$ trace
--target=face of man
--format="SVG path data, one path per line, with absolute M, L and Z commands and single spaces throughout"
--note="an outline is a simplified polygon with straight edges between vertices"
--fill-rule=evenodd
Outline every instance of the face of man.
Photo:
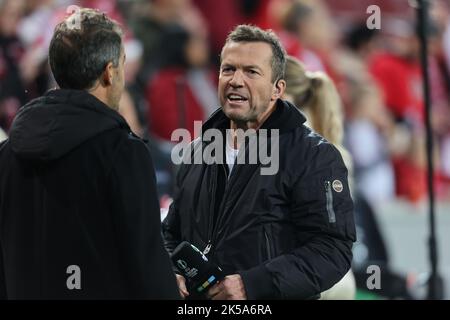
M 272 81 L 272 50 L 270 45 L 264 42 L 231 42 L 226 44 L 222 52 L 222 60 L 220 70 L 218 89 L 218 94 L 222 108 L 227 117 L 233 121 L 239 123 L 257 123 L 264 119 L 273 110 L 276 101 L 280 96 L 280 90 Z
M 125 85 L 125 74 L 124 70 L 125 70 L 124 66 L 126 57 L 125 56 L 124 49 L 122 46 L 118 67 L 113 67 L 113 71 L 112 84 L 110 89 L 109 98 L 109 105 L 115 110 L 119 110 L 119 104 Z

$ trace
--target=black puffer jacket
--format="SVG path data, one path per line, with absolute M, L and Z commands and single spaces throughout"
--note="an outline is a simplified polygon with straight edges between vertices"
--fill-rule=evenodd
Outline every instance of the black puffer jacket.
M 353 205 L 347 182 L 347 171 L 336 148 L 304 125 L 305 117 L 291 104 L 278 100 L 276 109 L 264 123 L 261 129 L 279 129 L 279 169 L 276 175 L 261 175 L 260 164 L 236 164 L 228 180 L 226 164 L 204 164 L 182 165 L 177 178 L 177 191 L 168 215 L 163 224 L 165 243 L 169 253 L 180 241 L 187 240 L 202 250 L 209 251 L 208 256 L 225 270 L 227 274 L 238 273 L 242 276 L 248 299 L 299 299 L 313 297 L 335 284 L 349 269 L 352 257 L 351 249 L 355 236 Z M 219 109 L 203 126 L 203 132 L 211 127 L 224 131 L 229 126 L 229 121 Z M 193 156 L 209 143 L 198 139 L 193 144 Z
M 161 234 L 160 216 L 153 167 L 149 151 L 144 142 L 132 134 L 123 117 L 87 92 L 71 90 L 55 90 L 23 107 L 14 121 L 9 140 L 0 145 L 0 298 L 21 299 L 178 299 L 179 295 L 168 254 L 164 249 Z M 68 278 L 78 275 L 68 267 L 79 266 L 81 288 L 74 289 L 66 284 L 77 284 L 76 278 Z

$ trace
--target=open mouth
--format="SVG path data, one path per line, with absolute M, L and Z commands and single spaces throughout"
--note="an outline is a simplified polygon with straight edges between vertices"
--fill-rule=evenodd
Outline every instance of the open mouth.
M 244 102 L 248 100 L 248 99 L 243 96 L 236 94 L 228 94 L 227 97 L 227 99 L 231 102 L 237 103 L 242 102 Z

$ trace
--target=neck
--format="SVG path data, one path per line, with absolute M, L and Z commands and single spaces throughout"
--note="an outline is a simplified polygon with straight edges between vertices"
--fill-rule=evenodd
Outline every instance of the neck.
M 113 109 L 117 109 L 112 106 L 108 98 L 108 94 L 106 89 L 99 84 L 88 90 L 86 91 L 89 93 L 94 96 L 99 100 L 109 107 Z
M 275 111 L 276 107 L 276 102 L 275 102 L 271 105 L 253 121 L 240 121 L 230 120 L 230 128 L 235 130 L 237 129 L 241 129 L 245 131 L 249 129 L 251 129 L 258 130 L 271 114 Z
M 235 149 L 240 149 L 239 140 L 237 136 L 236 130 L 240 129 L 244 131 L 244 132 L 250 129 L 259 130 L 259 129 L 271 114 L 275 111 L 276 107 L 276 103 L 274 103 L 268 107 L 266 111 L 259 115 L 256 120 L 252 121 L 238 121 L 230 120 L 231 137 L 232 145 Z

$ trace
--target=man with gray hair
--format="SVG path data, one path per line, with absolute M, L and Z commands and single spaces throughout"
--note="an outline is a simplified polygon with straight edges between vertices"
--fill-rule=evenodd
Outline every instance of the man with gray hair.
M 60 89 L 53 90 L 22 107 L 12 125 L 9 139 L 0 144 L 0 298 L 13 299 L 177 299 L 179 296 L 169 257 L 163 246 L 160 225 L 160 215 L 153 164 L 145 142 L 133 134 L 122 116 L 117 112 L 124 87 L 124 67 L 125 57 L 120 27 L 104 14 L 92 9 L 81 9 L 56 26 L 49 50 L 49 64 Z
M 177 179 L 177 191 L 163 226 L 166 248 L 171 252 L 183 241 L 189 242 L 201 250 L 213 262 L 222 268 L 226 276 L 206 292 L 206 297 L 212 299 L 311 299 L 332 286 L 344 276 L 350 268 L 352 256 L 351 248 L 355 237 L 352 202 L 347 181 L 347 171 L 338 150 L 331 144 L 304 125 L 305 119 L 295 106 L 280 99 L 286 87 L 284 77 L 286 54 L 274 33 L 247 25 L 241 25 L 231 32 L 222 50 L 218 90 L 221 106 L 202 127 L 203 135 L 192 143 L 192 158 L 201 150 L 206 150 L 212 142 L 205 136 L 209 129 L 219 130 L 224 135 L 226 163 L 213 162 L 198 164 L 188 161 L 181 165 Z M 264 174 L 262 168 L 266 163 L 260 159 L 255 164 L 238 161 L 252 157 L 252 149 L 235 135 L 239 130 L 253 133 L 248 136 L 260 141 L 270 135 L 278 139 L 266 139 L 266 149 L 280 154 L 274 157 L 278 162 L 276 172 Z M 203 293 L 201 287 L 193 288 L 182 275 L 176 274 L 181 296 L 199 298 L 198 291 Z M 218 153 L 210 156 L 218 158 Z

